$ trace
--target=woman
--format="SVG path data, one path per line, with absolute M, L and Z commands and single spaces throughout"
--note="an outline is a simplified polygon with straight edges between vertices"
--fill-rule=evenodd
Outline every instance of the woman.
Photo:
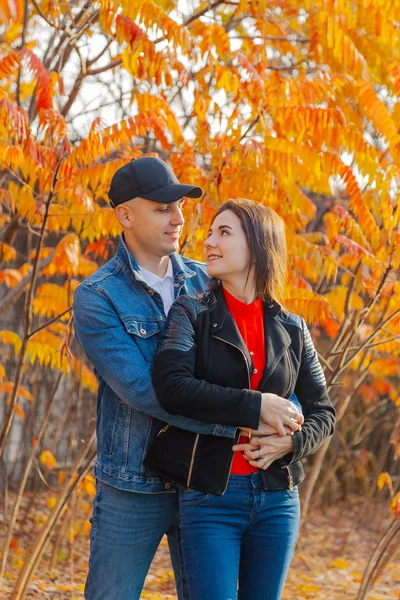
M 201 420 L 233 425 L 253 436 L 248 444 L 243 437 L 232 449 L 232 441 L 226 438 L 198 435 L 166 425 L 160 429 L 147 457 L 146 466 L 169 480 L 180 483 L 180 522 L 182 530 L 182 547 L 191 600 L 224 600 L 237 598 L 237 585 L 240 600 L 279 600 L 297 539 L 300 511 L 297 485 L 304 477 L 301 458 L 314 452 L 334 430 L 335 413 L 326 390 L 325 378 L 304 319 L 280 308 L 286 277 L 287 252 L 283 220 L 271 209 L 247 200 L 227 202 L 220 207 L 211 225 L 205 244 L 205 256 L 211 281 L 210 290 L 196 298 L 187 296 L 177 299 L 170 312 L 160 350 L 153 364 L 153 384 L 161 406 L 169 412 Z M 304 417 L 289 398 L 294 395 L 299 399 Z

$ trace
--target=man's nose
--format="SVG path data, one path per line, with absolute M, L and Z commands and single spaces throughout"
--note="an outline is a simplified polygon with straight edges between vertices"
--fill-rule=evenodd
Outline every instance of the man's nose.
M 170 221 L 174 226 L 183 225 L 184 221 L 182 210 L 178 207 L 175 207 L 175 209 L 172 214 L 171 217 L 171 221 Z

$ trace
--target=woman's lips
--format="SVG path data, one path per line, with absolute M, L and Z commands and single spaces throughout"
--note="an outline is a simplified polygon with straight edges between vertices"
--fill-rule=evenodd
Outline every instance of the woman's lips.
M 218 255 L 209 255 L 206 260 L 207 262 L 211 262 L 221 259 L 222 257 Z

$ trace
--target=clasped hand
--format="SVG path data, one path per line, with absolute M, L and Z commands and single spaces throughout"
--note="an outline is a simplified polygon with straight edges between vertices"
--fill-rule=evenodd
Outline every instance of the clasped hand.
M 275 433 L 270 435 L 251 437 L 248 443 L 242 444 L 237 444 L 233 446 L 233 450 L 243 452 L 244 458 L 253 466 L 265 470 L 276 460 L 293 451 L 293 439 L 291 435 L 283 437 Z
M 266 470 L 273 462 L 289 453 L 293 450 L 293 441 L 292 436 L 295 431 L 301 431 L 301 426 L 304 421 L 304 417 L 296 408 L 292 402 L 274 394 L 262 393 L 261 418 L 258 431 L 252 431 L 241 427 L 243 432 L 249 436 L 249 442 L 245 444 L 238 444 L 232 447 L 234 451 L 242 451 L 246 459 L 252 466 Z

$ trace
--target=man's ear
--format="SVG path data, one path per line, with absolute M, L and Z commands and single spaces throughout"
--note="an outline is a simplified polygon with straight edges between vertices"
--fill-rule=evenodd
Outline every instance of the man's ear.
M 115 209 L 115 214 L 122 227 L 127 228 L 132 228 L 133 224 L 132 214 L 130 210 L 129 211 L 129 207 L 124 204 L 119 204 Z

